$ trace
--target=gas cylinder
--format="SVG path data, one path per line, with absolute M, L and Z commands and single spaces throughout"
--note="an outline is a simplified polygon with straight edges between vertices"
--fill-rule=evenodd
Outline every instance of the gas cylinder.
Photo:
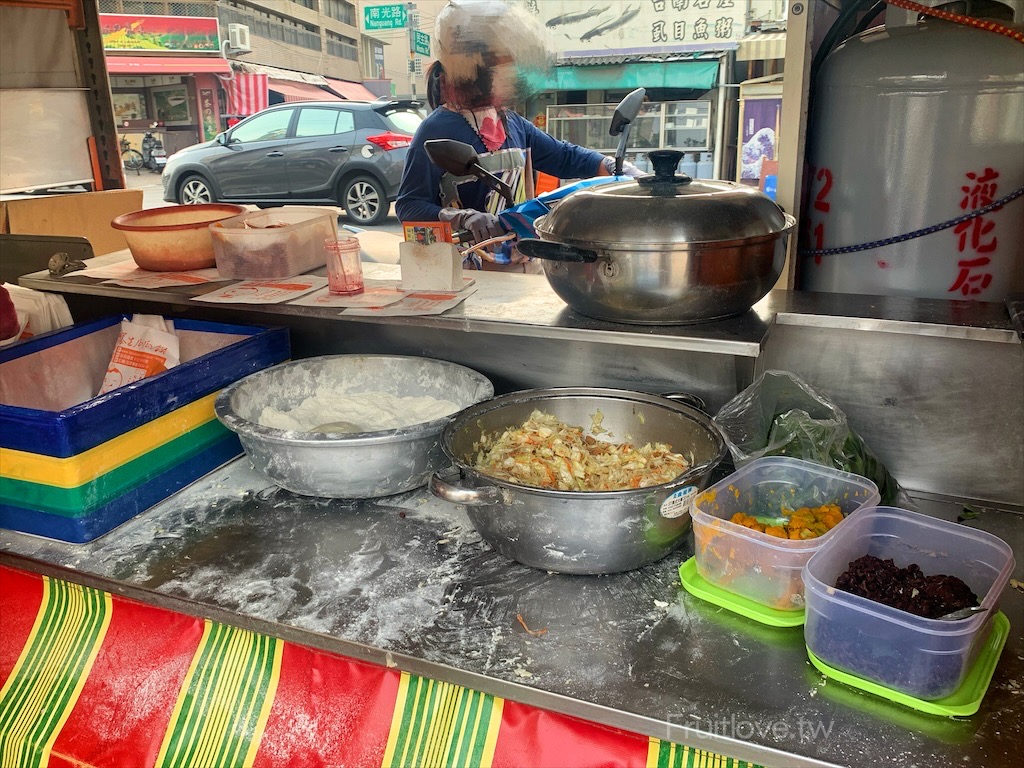
M 698 160 L 699 154 L 697 153 L 687 154 L 685 152 L 680 165 L 680 171 L 684 174 L 694 179 L 698 178 Z
M 801 236 L 800 287 L 806 290 L 1002 302 L 1008 293 L 1024 291 L 1024 195 L 980 216 L 941 229 L 931 230 L 995 202 L 1024 186 L 1024 46 L 1007 36 L 928 17 L 910 26 L 875 27 L 847 40 L 825 59 L 814 92 L 807 153 L 806 199 Z M 865 244 L 880 243 L 860 252 L 811 255 L 809 251 Z M 889 244 L 879 242 L 926 229 L 929 234 Z
M 705 152 L 700 154 L 696 169 L 696 178 L 703 179 L 709 179 L 713 178 L 714 172 L 713 154 L 710 152 Z

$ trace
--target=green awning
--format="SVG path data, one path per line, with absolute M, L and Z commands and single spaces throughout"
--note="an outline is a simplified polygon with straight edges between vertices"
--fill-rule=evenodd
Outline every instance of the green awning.
M 588 66 L 558 66 L 545 75 L 530 76 L 529 85 L 536 91 L 624 89 L 632 89 L 637 87 L 706 90 L 715 87 L 720 63 L 716 60 L 698 60 L 700 61 L 635 62 L 612 65 Z

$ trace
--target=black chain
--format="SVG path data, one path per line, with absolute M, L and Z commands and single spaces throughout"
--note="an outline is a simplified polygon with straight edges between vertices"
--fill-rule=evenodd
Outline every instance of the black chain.
M 863 244 L 823 249 L 799 249 L 797 253 L 801 256 L 819 256 L 851 253 L 872 249 L 910 240 L 952 227 L 964 222 L 983 215 L 1008 203 L 1024 194 L 1024 186 L 1006 196 L 970 213 L 962 215 L 941 224 L 931 226 L 901 235 Z

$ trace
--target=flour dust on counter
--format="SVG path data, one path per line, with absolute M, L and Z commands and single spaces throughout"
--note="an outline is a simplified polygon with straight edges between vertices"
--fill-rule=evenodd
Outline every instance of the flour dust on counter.
M 169 558 L 162 551 L 148 567 L 147 587 L 259 618 L 386 649 L 403 650 L 411 640 L 429 628 L 444 609 L 444 597 L 449 581 L 459 569 L 454 562 L 466 556 L 466 548 L 450 539 L 451 545 L 436 543 L 444 537 L 438 527 L 386 502 L 370 505 L 357 501 L 303 498 L 272 486 L 252 496 L 220 505 L 215 523 L 202 529 L 185 524 L 178 549 Z

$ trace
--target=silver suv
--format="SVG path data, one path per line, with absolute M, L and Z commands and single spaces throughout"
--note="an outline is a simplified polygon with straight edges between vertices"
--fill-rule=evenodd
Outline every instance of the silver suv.
M 300 102 L 275 105 L 243 120 L 211 141 L 181 149 L 169 158 L 163 173 L 163 200 L 185 204 L 227 201 L 265 207 L 292 204 L 328 204 L 341 206 L 354 224 L 367 225 L 379 224 L 389 213 L 390 203 L 396 199 L 410 140 L 425 115 L 421 102 L 380 99 L 373 102 Z

